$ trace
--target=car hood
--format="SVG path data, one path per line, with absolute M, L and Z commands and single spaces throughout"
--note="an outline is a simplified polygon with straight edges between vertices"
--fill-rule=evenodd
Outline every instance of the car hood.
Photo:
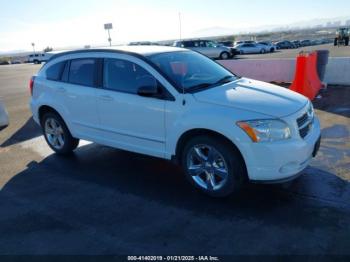
M 283 117 L 296 112 L 306 105 L 307 101 L 307 98 L 297 93 L 286 88 L 259 81 L 243 78 L 240 79 L 217 87 L 194 93 L 194 96 L 197 101 L 242 109 L 274 117 Z

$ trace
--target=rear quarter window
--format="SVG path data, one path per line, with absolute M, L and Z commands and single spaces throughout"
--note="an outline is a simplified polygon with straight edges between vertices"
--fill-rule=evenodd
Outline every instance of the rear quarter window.
M 66 63 L 64 60 L 63 62 L 59 62 L 52 65 L 46 70 L 46 77 L 48 80 L 59 81 L 61 78 L 62 73 Z

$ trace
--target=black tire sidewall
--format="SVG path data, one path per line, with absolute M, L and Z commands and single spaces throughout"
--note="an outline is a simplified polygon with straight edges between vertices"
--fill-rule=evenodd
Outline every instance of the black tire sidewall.
M 186 179 L 198 190 L 204 193 L 213 197 L 226 197 L 234 193 L 238 192 L 242 185 L 245 180 L 245 171 L 244 164 L 241 160 L 237 151 L 228 143 L 221 139 L 215 137 L 203 135 L 191 139 L 187 142 L 183 148 L 180 159 L 181 159 L 181 165 L 184 171 Z M 195 183 L 191 176 L 187 171 L 187 156 L 188 152 L 193 146 L 200 144 L 206 144 L 215 148 L 224 158 L 227 165 L 228 171 L 228 178 L 225 184 L 221 189 L 213 191 L 204 189 Z
M 220 55 L 220 59 L 225 60 L 226 60 L 230 58 L 230 54 L 229 53 L 224 51 L 224 53 L 223 51 Z M 226 54 L 226 58 L 224 57 Z
M 58 154 L 66 154 L 70 153 L 77 147 L 79 143 L 78 139 L 73 138 L 64 121 L 58 114 L 51 112 L 47 112 L 49 113 L 45 113 L 43 117 L 42 116 L 41 125 L 42 130 L 45 139 L 50 148 Z M 64 134 L 64 145 L 61 149 L 57 149 L 52 146 L 49 142 L 46 136 L 45 131 L 45 123 L 48 118 L 52 118 L 59 122 L 63 130 Z

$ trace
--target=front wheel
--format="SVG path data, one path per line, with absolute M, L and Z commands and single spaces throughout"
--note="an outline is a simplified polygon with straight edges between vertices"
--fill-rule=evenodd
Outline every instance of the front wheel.
M 245 167 L 242 159 L 236 149 L 230 144 L 224 140 L 215 137 L 203 135 L 190 139 L 185 146 L 182 152 L 181 159 L 181 163 L 187 179 L 193 186 L 206 194 L 215 197 L 224 197 L 238 191 L 241 187 L 246 176 Z
M 79 143 L 79 139 L 73 138 L 62 118 L 58 114 L 51 112 L 44 114 L 42 119 L 41 124 L 45 139 L 48 144 L 52 150 L 59 154 L 67 154 L 71 153 L 75 149 L 76 149 Z
M 225 60 L 230 58 L 230 54 L 227 52 L 222 52 L 220 55 L 220 59 Z

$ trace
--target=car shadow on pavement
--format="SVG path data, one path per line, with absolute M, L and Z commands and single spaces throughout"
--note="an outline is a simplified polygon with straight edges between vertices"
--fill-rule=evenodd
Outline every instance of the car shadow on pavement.
M 6 147 L 22 142 L 26 141 L 39 136 L 42 135 L 41 129 L 40 128 L 35 122 L 31 116 L 22 127 L 17 130 L 14 134 L 0 145 L 0 147 Z
M 125 254 L 163 252 L 183 252 L 194 250 L 202 254 L 212 250 L 212 254 L 230 254 L 236 252 L 248 254 L 282 252 L 301 253 L 348 252 L 350 228 L 349 212 L 350 208 L 350 186 L 348 182 L 339 178 L 333 174 L 311 167 L 305 170 L 305 174 L 293 182 L 280 185 L 247 185 L 240 193 L 225 199 L 210 198 L 193 190 L 185 180 L 181 170 L 170 162 L 142 155 L 117 150 L 94 144 L 90 144 L 80 147 L 68 157 L 63 157 L 53 154 L 39 162 L 29 162 L 27 168 L 9 180 L 0 192 L 0 253 L 14 254 Z M 205 249 L 210 241 L 215 242 L 211 249 Z M 337 239 L 336 247 L 326 241 Z
M 350 118 L 350 99 L 349 101 L 350 93 L 350 88 L 341 86 L 331 86 L 324 90 L 321 90 L 320 94 L 320 98 L 313 99 L 313 104 L 316 109 L 339 115 Z

